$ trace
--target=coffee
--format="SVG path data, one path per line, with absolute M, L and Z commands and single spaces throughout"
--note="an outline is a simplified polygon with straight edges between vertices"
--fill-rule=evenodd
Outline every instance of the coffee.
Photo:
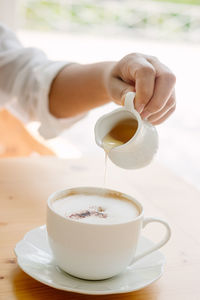
M 165 221 L 155 218 L 144 218 L 142 205 L 132 197 L 112 190 L 95 187 L 76 187 L 56 192 L 49 197 L 47 211 L 47 225 L 48 241 L 54 257 L 54 261 L 57 266 L 64 271 L 76 277 L 88 280 L 100 280 L 112 277 L 126 270 L 128 266 L 132 267 L 135 262 L 163 246 L 168 240 L 170 236 L 170 230 L 169 226 Z M 166 232 L 163 238 L 157 243 L 147 249 L 146 247 L 137 247 L 142 233 L 142 228 L 152 222 L 158 222 L 165 226 Z
M 52 203 L 53 210 L 60 215 L 69 219 L 74 220 L 85 223 L 96 224 L 111 224 L 122 223 L 130 221 L 137 217 L 139 214 L 139 209 L 132 201 L 127 199 L 120 194 L 118 196 L 117 192 L 116 194 L 109 194 L 104 196 L 92 194 L 72 194 L 57 200 Z
M 128 118 L 120 121 L 107 133 L 103 139 L 103 146 L 104 150 L 108 153 L 112 148 L 120 146 L 126 143 L 134 136 L 136 132 L 138 127 L 138 121 L 132 118 Z

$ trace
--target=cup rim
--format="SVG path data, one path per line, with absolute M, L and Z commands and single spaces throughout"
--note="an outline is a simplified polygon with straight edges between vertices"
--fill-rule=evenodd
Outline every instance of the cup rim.
M 47 202 L 48 209 L 55 214 L 66 221 L 67 222 L 78 223 L 84 226 L 84 225 L 99 226 L 112 226 L 128 224 L 136 221 L 143 217 L 144 213 L 143 207 L 141 203 L 133 197 L 125 193 L 117 191 L 112 189 L 95 186 L 78 186 L 76 187 L 68 188 L 60 190 L 57 191 L 53 193 L 48 197 Z M 135 203 L 138 208 L 139 208 L 139 215 L 137 216 L 133 219 L 126 222 L 114 223 L 86 223 L 71 219 L 65 217 L 55 211 L 52 206 L 52 200 L 56 200 L 56 196 L 58 200 L 60 195 L 63 197 L 71 192 L 83 191 L 83 193 L 89 190 L 90 191 L 94 191 L 94 194 L 100 195 L 103 195 L 103 192 L 111 193 L 115 193 L 120 195 L 124 198 Z M 97 192 L 102 192 L 102 194 L 101 193 Z

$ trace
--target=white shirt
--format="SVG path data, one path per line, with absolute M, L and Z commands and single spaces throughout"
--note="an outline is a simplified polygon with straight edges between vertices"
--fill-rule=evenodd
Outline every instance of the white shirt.
M 45 138 L 52 138 L 58 135 L 62 131 L 70 126 L 77 121 L 82 118 L 83 115 L 65 119 L 59 119 L 50 114 L 48 105 L 49 101 L 48 97 L 51 84 L 57 74 L 68 62 L 58 62 L 49 60 L 45 54 L 41 50 L 33 48 L 24 48 L 14 33 L 7 28 L 0 24 L 0 108 L 5 107 L 14 112 L 21 117 L 24 122 L 36 120 L 40 122 L 39 133 Z

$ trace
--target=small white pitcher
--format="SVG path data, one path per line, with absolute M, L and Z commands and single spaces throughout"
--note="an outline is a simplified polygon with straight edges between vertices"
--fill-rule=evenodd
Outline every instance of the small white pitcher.
M 134 109 L 134 104 L 135 92 L 130 92 L 126 94 L 124 106 L 115 110 L 114 111 L 103 116 L 98 120 L 95 126 L 95 138 L 97 145 L 103 148 L 102 141 L 106 134 L 113 128 L 115 124 L 124 119 L 131 118 L 135 119 L 138 123 L 138 127 L 136 132 L 132 138 L 126 143 L 122 145 L 113 148 L 109 151 L 108 156 L 113 163 L 118 166 L 125 169 L 134 169 L 141 168 L 149 164 L 153 158 L 158 148 L 158 136 L 156 128 L 147 121 L 142 120 L 139 113 Z

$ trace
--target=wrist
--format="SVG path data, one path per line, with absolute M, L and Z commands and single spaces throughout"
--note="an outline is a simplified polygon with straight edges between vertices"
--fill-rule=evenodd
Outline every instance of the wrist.
M 104 69 L 104 78 L 105 90 L 106 96 L 108 100 L 108 101 L 112 101 L 114 100 L 112 96 L 111 89 L 112 82 L 113 76 L 113 72 L 115 68 L 116 64 L 116 62 L 112 62 L 113 61 L 105 63 L 107 64 L 105 68 Z

